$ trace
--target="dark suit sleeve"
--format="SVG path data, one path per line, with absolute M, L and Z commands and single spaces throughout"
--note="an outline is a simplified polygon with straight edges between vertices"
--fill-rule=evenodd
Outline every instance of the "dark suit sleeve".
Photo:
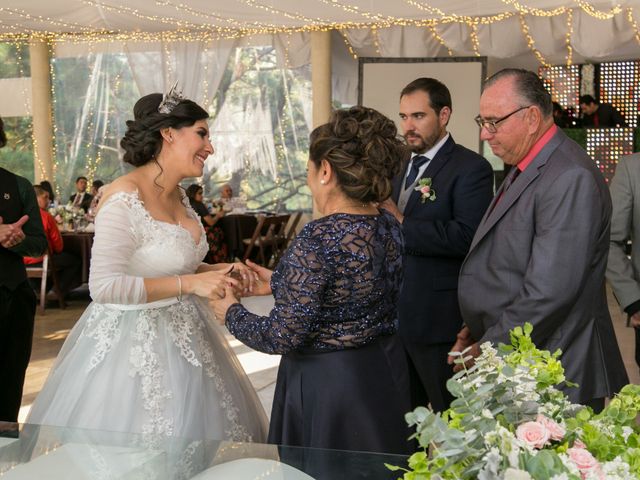
M 528 322 L 534 326 L 532 336 L 535 344 L 542 345 L 566 318 L 583 290 L 585 284 L 593 272 L 591 267 L 596 257 L 607 253 L 597 251 L 599 244 L 608 246 L 607 209 L 592 173 L 584 169 L 567 170 L 557 178 L 550 188 L 536 199 L 535 214 L 535 232 L 531 245 L 522 243 L 523 255 L 528 255 L 529 259 L 520 290 L 511 304 L 501 313 L 499 321 L 487 330 L 480 341 L 487 341 L 509 343 L 509 330 Z
M 8 249 L 21 256 L 38 257 L 44 254 L 47 248 L 47 242 L 42 223 L 41 217 L 34 190 L 30 183 L 25 179 L 18 177 L 18 188 L 23 206 L 23 214 L 28 215 L 29 219 L 22 228 L 26 238 L 16 246 Z
M 478 161 L 467 162 L 463 168 L 468 168 L 467 172 L 462 172 L 455 181 L 450 197 L 452 213 L 450 220 L 426 220 L 418 218 L 405 217 L 403 221 L 403 231 L 405 238 L 405 249 L 408 254 L 419 256 L 434 256 L 460 258 L 464 258 L 468 252 L 473 237 L 481 219 L 493 196 L 493 172 L 489 163 L 483 159 Z M 436 203 L 442 194 L 442 201 L 445 201 L 446 192 L 439 193 L 436 188 Z

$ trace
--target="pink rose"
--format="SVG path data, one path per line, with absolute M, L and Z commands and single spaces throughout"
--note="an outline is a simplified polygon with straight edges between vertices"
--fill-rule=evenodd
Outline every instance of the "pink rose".
M 571 447 L 567 450 L 567 454 L 569 457 L 580 471 L 583 479 L 587 477 L 592 472 L 601 477 L 602 473 L 599 462 L 597 460 L 587 449 Z
M 575 448 L 586 449 L 586 446 L 581 440 L 577 439 L 574 442 L 573 447 Z
M 561 425 L 549 418 L 539 414 L 536 420 L 539 424 L 540 423 L 545 426 L 550 435 L 550 439 L 555 441 L 559 441 L 563 439 L 565 435 L 566 431 Z
M 421 193 L 426 195 L 429 194 L 430 190 L 430 187 L 428 186 L 423 186 L 421 189 Z
M 534 421 L 530 421 L 519 425 L 516 431 L 516 437 L 528 445 L 535 448 L 540 449 L 547 443 L 550 437 L 550 433 L 543 424 Z

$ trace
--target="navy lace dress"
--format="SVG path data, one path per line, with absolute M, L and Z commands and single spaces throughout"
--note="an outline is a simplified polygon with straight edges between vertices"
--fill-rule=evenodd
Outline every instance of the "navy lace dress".
M 226 316 L 227 327 L 233 335 L 247 345 L 259 351 L 283 355 L 278 374 L 269 434 L 270 443 L 310 447 L 395 453 L 409 453 L 414 446 L 407 441 L 410 434 L 403 415 L 411 409 L 406 360 L 396 332 L 398 299 L 402 281 L 403 240 L 400 225 L 389 213 L 382 212 L 378 215 L 333 214 L 307 224 L 294 241 L 274 271 L 271 282 L 275 305 L 269 316 L 254 315 L 239 304 L 231 305 Z

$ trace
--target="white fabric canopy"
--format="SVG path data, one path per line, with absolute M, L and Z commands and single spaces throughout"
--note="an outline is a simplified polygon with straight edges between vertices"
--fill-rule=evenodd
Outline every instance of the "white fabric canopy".
M 298 28 L 311 25 L 360 24 L 383 24 L 421 21 L 440 18 L 444 16 L 479 17 L 536 9 L 548 10 L 561 7 L 576 7 L 586 4 L 593 7 L 597 14 L 606 14 L 618 5 L 621 9 L 640 5 L 639 0 L 572 0 L 341 0 L 337 1 L 319 0 L 310 1 L 290 0 L 265 1 L 251 0 L 61 0 L 46 2 L 39 0 L 3 0 L 0 9 L 0 24 L 2 32 L 31 31 L 44 31 L 84 33 L 91 30 L 162 32 L 170 30 L 217 31 L 229 33 L 234 30 L 252 31 L 268 28 Z
M 55 33 L 57 57 L 84 55 L 89 51 L 127 51 L 141 92 L 163 91 L 175 72 L 184 72 L 185 93 L 207 104 L 220 79 L 218 75 L 233 46 L 245 44 L 276 46 L 280 67 L 295 68 L 310 63 L 310 32 L 315 28 L 333 28 L 333 99 L 346 103 L 356 103 L 357 61 L 353 57 L 399 57 L 488 56 L 488 74 L 507 66 L 519 66 L 535 70 L 540 64 L 591 63 L 640 57 L 640 0 L 317 0 L 301 2 L 297 0 L 96 0 L 58 0 L 51 2 L 36 0 L 3 0 L 0 9 L 0 35 Z M 157 65 L 157 51 L 172 58 Z M 151 69 L 145 67 L 145 56 L 152 58 Z M 147 74 L 157 68 L 162 69 L 162 76 Z M 204 79 L 208 79 L 210 91 L 205 91 Z

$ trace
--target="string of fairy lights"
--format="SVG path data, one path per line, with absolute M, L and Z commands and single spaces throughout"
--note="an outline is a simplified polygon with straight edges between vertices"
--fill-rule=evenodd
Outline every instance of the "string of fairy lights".
M 10 21 L 0 22 L 0 40 L 15 44 L 18 55 L 30 41 L 43 41 L 47 43 L 51 58 L 55 58 L 55 45 L 61 43 L 89 44 L 91 48 L 104 42 L 162 42 L 167 76 L 171 76 L 174 67 L 169 45 L 173 42 L 207 42 L 212 40 L 249 38 L 267 34 L 290 34 L 302 32 L 325 32 L 336 30 L 340 33 L 348 52 L 354 59 L 358 58 L 357 50 L 349 40 L 347 30 L 366 28 L 371 30 L 371 39 L 376 55 L 382 55 L 381 30 L 393 26 L 424 27 L 450 57 L 457 53 L 438 30 L 450 24 L 462 24 L 468 28 L 470 43 L 474 55 L 481 55 L 480 27 L 504 21 L 517 15 L 523 37 L 529 49 L 543 67 L 550 67 L 550 63 L 537 47 L 526 17 L 564 17 L 566 24 L 565 42 L 566 46 L 565 64 L 571 66 L 573 61 L 574 12 L 581 11 L 598 20 L 610 20 L 619 14 L 631 25 L 636 40 L 640 45 L 640 30 L 632 7 L 623 9 L 618 3 L 606 9 L 598 9 L 586 0 L 573 0 L 562 6 L 549 9 L 535 8 L 515 0 L 501 0 L 509 10 L 502 13 L 484 16 L 472 16 L 449 13 L 420 0 L 402 0 L 425 15 L 420 18 L 403 18 L 366 10 L 343 0 L 316 0 L 321 4 L 361 19 L 337 22 L 319 16 L 278 9 L 273 4 L 254 0 L 235 0 L 249 8 L 268 13 L 271 21 L 260 21 L 229 17 L 198 9 L 183 2 L 171 0 L 155 0 L 165 14 L 149 14 L 131 6 L 118 4 L 118 0 L 105 1 L 79 0 L 83 5 L 100 8 L 106 12 L 138 21 L 142 25 L 152 24 L 159 26 L 159 31 L 125 31 L 116 29 L 96 28 L 74 22 L 33 14 L 21 8 L 0 7 L 0 14 L 14 20 L 40 26 L 21 31 Z M 211 100 L 208 67 L 206 60 L 203 64 L 203 102 L 207 107 Z M 52 118 L 53 132 L 53 173 L 55 177 L 58 167 L 56 138 L 59 132 L 56 123 Z M 50 65 L 51 80 L 52 117 L 56 109 L 55 69 L 52 61 Z M 95 174 L 102 159 L 102 153 L 100 149 L 89 163 L 91 177 Z M 284 41 L 285 66 L 290 69 L 291 36 L 287 36 Z M 33 140 L 36 166 L 44 178 L 46 174 L 42 160 L 39 156 L 35 137 Z M 276 22 L 274 17 L 292 21 L 295 25 Z M 118 76 L 111 87 L 116 91 L 122 79 Z M 89 111 L 89 123 L 93 125 L 95 111 Z M 279 120 L 281 131 L 288 119 L 284 117 Z M 174 11 L 175 16 L 166 14 Z

